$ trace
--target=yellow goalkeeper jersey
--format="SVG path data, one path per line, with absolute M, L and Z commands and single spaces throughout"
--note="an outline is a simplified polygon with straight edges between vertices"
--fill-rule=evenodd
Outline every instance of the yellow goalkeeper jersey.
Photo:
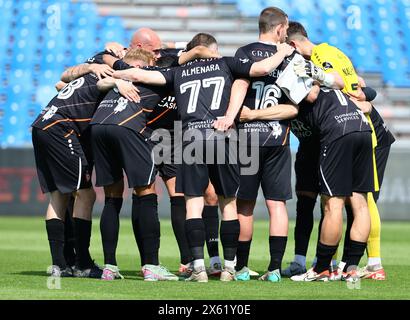
M 322 43 L 314 47 L 312 53 L 311 60 L 316 66 L 320 67 L 327 72 L 337 71 L 343 79 L 345 86 L 342 91 L 353 96 L 358 97 L 359 93 L 358 91 L 359 85 L 358 76 L 350 59 L 339 49 L 326 43 Z M 374 163 L 374 179 L 375 191 L 379 191 L 379 186 L 374 149 L 377 145 L 377 140 L 372 122 L 369 115 L 366 116 L 372 129 L 373 165 Z
M 326 43 L 322 43 L 314 47 L 312 53 L 311 60 L 315 65 L 320 67 L 326 71 L 326 72 L 330 72 L 334 71 L 338 72 L 343 79 L 345 86 L 343 92 L 352 94 L 353 96 L 357 96 L 358 86 L 359 88 L 358 80 L 358 76 L 351 61 L 342 51 L 337 48 Z

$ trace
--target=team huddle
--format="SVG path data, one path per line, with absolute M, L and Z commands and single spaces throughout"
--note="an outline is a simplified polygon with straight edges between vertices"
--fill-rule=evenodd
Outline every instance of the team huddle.
M 85 277 L 106 280 L 123 279 L 116 258 L 124 187 L 124 173 L 133 192 L 131 216 L 134 235 L 141 259 L 141 271 L 145 281 L 186 281 L 207 282 L 209 276 L 219 276 L 221 281 L 249 281 L 252 275 L 263 281 L 279 282 L 283 276 L 296 281 L 323 281 L 336 280 L 355 281 L 360 277 L 384 281 L 385 275 L 380 256 L 380 220 L 376 204 L 393 137 L 371 102 L 377 95 L 357 74 L 349 58 L 336 48 L 327 44 L 313 45 L 301 23 L 291 22 L 280 8 L 268 7 L 259 16 L 259 40 L 238 49 L 234 57 L 220 57 L 217 41 L 211 34 L 199 33 L 182 49 L 164 48 L 158 35 L 152 29 L 142 28 L 134 33 L 128 49 L 117 43 L 106 44 L 106 48 L 83 64 L 66 69 L 56 87 L 59 91 L 33 122 L 32 136 L 38 175 L 42 191 L 51 195 L 46 215 L 46 227 L 52 260 L 51 275 L 58 277 Z M 157 173 L 163 179 L 169 195 L 172 226 L 180 254 L 180 267 L 177 276 L 159 263 L 160 225 L 155 184 Z M 253 231 L 253 214 L 260 186 L 269 212 L 269 244 L 270 260 L 265 273 L 260 276 L 248 267 Z M 288 217 L 286 201 L 292 198 L 291 173 L 290 130 L 299 139 L 295 165 L 297 203 L 294 260 L 286 269 L 281 269 L 288 238 Z M 105 266 L 97 266 L 90 254 L 91 223 L 95 194 L 91 179 L 95 168 L 96 186 L 104 188 L 105 201 L 100 220 L 100 228 Z M 313 225 L 313 213 L 318 194 L 321 196 L 321 219 L 315 259 L 311 268 L 306 269 L 306 256 Z M 338 265 L 337 252 L 343 229 L 343 207 L 348 215 L 343 254 Z M 357 267 L 367 248 L 368 262 L 364 268 Z M 205 267 L 204 250 L 205 243 L 210 259 L 210 267 Z M 223 248 L 223 264 L 218 251 L 219 238 Z M 218 209 L 223 217 L 219 222 Z

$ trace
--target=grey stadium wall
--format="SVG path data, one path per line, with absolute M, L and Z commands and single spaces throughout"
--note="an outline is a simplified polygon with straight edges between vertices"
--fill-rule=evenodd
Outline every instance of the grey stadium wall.
M 0 215 L 16 216 L 21 215 L 33 215 L 40 216 L 44 214 L 48 201 L 47 196 L 42 194 L 39 186 L 34 163 L 33 151 L 29 149 L 0 149 Z M 410 220 L 410 172 L 409 168 L 410 150 L 397 150 L 393 149 L 389 159 L 379 201 L 379 211 L 383 220 Z M 159 212 L 160 216 L 166 218 L 170 218 L 170 211 L 169 198 L 162 182 L 158 177 Z M 267 218 L 267 212 L 261 192 L 258 198 L 255 214 L 257 218 Z M 97 216 L 101 213 L 104 200 L 103 188 L 96 188 L 97 200 L 94 211 Z M 125 201 L 121 215 L 129 217 L 131 209 L 131 190 L 125 189 Z M 289 217 L 295 218 L 295 193 L 294 198 L 288 202 Z M 316 219 L 320 216 L 317 200 Z M 294 173 L 292 173 L 292 184 L 294 187 Z

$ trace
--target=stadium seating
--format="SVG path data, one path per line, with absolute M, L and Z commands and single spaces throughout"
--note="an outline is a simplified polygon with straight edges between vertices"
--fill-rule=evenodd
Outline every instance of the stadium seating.
M 39 0 L 0 0 L 1 20 L 0 31 L 0 147 L 19 147 L 30 144 L 29 123 L 55 93 L 54 83 L 58 81 L 64 68 L 82 62 L 103 48 L 104 44 L 110 41 L 118 41 L 127 46 L 132 30 L 144 26 L 151 27 L 157 30 L 164 41 L 186 41 L 198 31 L 211 32 L 219 39 L 222 54 L 233 54 L 238 46 L 257 39 L 257 24 L 255 19 L 263 8 L 269 6 L 278 6 L 288 13 L 290 20 L 300 21 L 306 28 L 313 42 L 326 42 L 337 46 L 349 55 L 360 73 L 379 74 L 383 85 L 394 88 L 410 87 L 410 0 L 311 0 L 191 0 L 97 0 L 93 1 Z

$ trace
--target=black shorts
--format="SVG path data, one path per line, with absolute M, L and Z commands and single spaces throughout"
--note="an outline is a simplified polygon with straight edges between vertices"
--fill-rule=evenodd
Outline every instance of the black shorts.
M 236 145 L 230 144 L 228 139 L 219 141 L 213 140 L 204 141 L 199 140 L 183 146 L 183 152 L 184 154 L 182 164 L 177 173 L 176 184 L 176 192 L 183 193 L 187 196 L 203 196 L 210 182 L 213 184 L 216 194 L 227 198 L 236 197 L 239 186 L 239 170 Z M 197 155 L 196 161 L 187 163 L 185 153 Z M 191 153 L 190 150 L 198 151 L 199 153 L 193 152 Z M 208 151 L 213 149 L 213 153 Z
M 160 163 L 156 162 L 156 169 L 162 179 L 167 180 L 176 177 L 179 164 L 175 164 L 175 149 L 180 150 L 180 146 L 174 146 L 173 139 L 170 141 L 168 141 L 157 143 L 154 148 L 158 148 L 160 154 L 159 155 L 160 158 L 163 159 Z
M 96 175 L 96 186 L 105 186 L 113 184 L 123 178 L 123 169 L 127 176 L 129 187 L 132 188 L 147 186 L 154 182 L 156 173 L 152 151 L 152 144 L 141 135 L 131 129 L 115 125 L 100 125 L 96 124 L 91 127 L 93 153 L 95 161 Z
M 289 146 L 263 147 L 252 147 L 248 146 L 247 153 L 252 161 L 258 161 L 259 167 L 257 173 L 253 175 L 248 175 L 244 174 L 243 168 L 248 166 L 241 163 L 240 189 L 239 187 L 238 199 L 249 200 L 257 200 L 258 192 L 260 185 L 262 188 L 265 199 L 269 200 L 284 201 L 288 200 L 292 198 L 291 181 L 291 154 Z M 256 155 L 259 159 L 251 156 Z
M 347 197 L 352 195 L 352 192 L 365 193 L 374 191 L 374 177 L 373 170 L 372 147 L 371 132 L 353 132 L 342 137 L 334 141 L 327 146 L 322 146 L 320 157 L 320 165 L 319 169 L 320 175 L 320 189 L 321 193 L 330 196 L 336 196 Z
M 84 138 L 80 141 L 76 134 L 65 135 L 61 132 L 47 130 L 47 131 L 37 128 L 32 128 L 32 139 L 34 150 L 36 166 L 38 176 L 41 188 L 44 193 L 52 192 L 57 190 L 64 194 L 73 192 L 77 190 L 92 187 L 91 178 L 93 163 L 91 153 Z
M 377 176 L 378 174 L 379 189 L 381 189 L 385 171 L 390 151 L 391 146 L 390 145 L 385 147 L 380 148 L 376 147 L 375 150 L 376 162 Z M 378 200 L 380 191 L 376 191 L 378 192 L 373 192 L 373 196 L 376 202 Z
M 316 193 L 319 193 L 319 166 L 320 144 L 315 145 L 308 148 L 300 145 L 296 154 L 296 158 L 294 166 L 296 177 L 296 182 L 295 191 L 304 191 Z

